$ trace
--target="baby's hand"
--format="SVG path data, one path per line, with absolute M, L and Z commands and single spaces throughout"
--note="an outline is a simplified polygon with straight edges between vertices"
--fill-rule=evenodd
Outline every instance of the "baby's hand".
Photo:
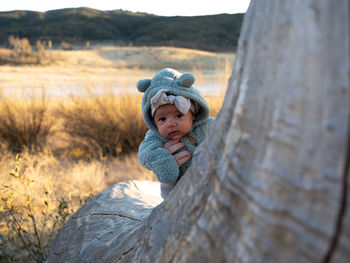
M 183 151 L 176 154 L 174 154 L 177 151 L 185 146 L 183 143 L 179 142 L 179 140 L 171 140 L 164 144 L 164 148 L 168 150 L 171 154 L 173 154 L 176 161 L 179 167 L 186 162 L 191 158 L 191 155 L 189 151 Z

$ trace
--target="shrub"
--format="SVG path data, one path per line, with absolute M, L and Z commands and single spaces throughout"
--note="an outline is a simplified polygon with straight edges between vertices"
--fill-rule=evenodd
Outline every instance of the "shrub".
M 46 45 L 39 40 L 37 40 L 36 43 L 36 47 L 38 52 L 40 53 L 44 53 L 46 51 L 45 46 Z
M 74 141 L 80 148 L 85 150 L 92 157 L 99 158 L 102 156 L 107 156 L 115 157 L 127 154 L 136 151 L 139 145 L 143 139 L 147 129 L 142 118 L 140 107 L 141 103 L 140 97 L 128 95 L 117 96 L 105 94 L 101 96 L 94 96 L 86 98 L 74 98 L 72 105 L 61 105 L 57 112 L 58 116 L 63 118 L 63 128 L 65 132 L 71 136 Z
M 0 262 L 23 262 L 27 263 L 46 258 L 53 240 L 61 227 L 66 222 L 68 218 L 91 198 L 107 187 L 117 182 L 128 180 L 157 180 L 152 172 L 145 169 L 139 162 L 136 154 L 132 154 L 119 159 L 115 158 L 106 159 L 102 161 L 94 160 L 85 161 L 81 160 L 77 162 L 69 160 L 57 159 L 50 151 L 31 154 L 24 152 L 18 155 L 15 163 L 13 154 L 1 152 L 0 160 Z
M 32 49 L 30 44 L 27 38 L 24 38 L 20 39 L 19 37 L 15 37 L 11 35 L 8 40 L 9 42 L 9 43 L 13 49 L 13 50 L 19 54 L 28 55 L 31 53 Z
M 0 235 L 0 257 L 3 261 L 11 262 L 26 258 L 27 263 L 29 256 L 33 262 L 43 262 L 48 255 L 50 246 L 58 231 L 68 219 L 69 215 L 74 212 L 71 208 L 69 202 L 63 197 L 59 200 L 52 199 L 51 189 L 44 185 L 41 193 L 38 193 L 34 187 L 37 182 L 27 175 L 21 158 L 17 154 L 15 169 L 9 173 L 15 181 L 10 184 L 3 184 L 0 189 L 1 195 L 0 218 L 0 222 L 6 224 L 7 231 L 2 227 L 1 231 L 4 235 Z M 36 198 L 39 194 L 43 199 Z
M 51 54 L 46 52 L 44 45 L 39 40 L 36 42 L 37 52 L 33 52 L 30 43 L 27 38 L 21 38 L 10 36 L 8 40 L 12 50 L 6 50 L 7 52 L 2 51 L 0 54 L 0 64 L 5 64 L 24 65 L 28 64 L 37 65 L 46 65 L 50 64 L 58 58 L 51 56 Z
M 0 101 L 0 141 L 7 146 L 8 150 L 14 153 L 19 153 L 28 148 L 29 152 L 41 151 L 46 142 L 48 136 L 53 125 L 53 123 L 47 120 L 46 116 L 47 112 L 47 105 L 45 101 L 38 101 L 33 99 L 30 101 Z
M 63 41 L 62 41 L 60 45 L 63 50 L 72 50 L 73 49 L 71 44 L 67 42 Z

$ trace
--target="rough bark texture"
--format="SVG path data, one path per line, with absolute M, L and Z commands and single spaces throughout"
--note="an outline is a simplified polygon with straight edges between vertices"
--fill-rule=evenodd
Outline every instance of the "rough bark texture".
M 169 197 L 140 222 L 130 226 L 126 232 L 111 228 L 107 241 L 98 242 L 99 238 L 90 239 L 73 254 L 74 262 L 283 262 L 348 262 L 350 257 L 349 133 L 350 129 L 350 20 L 350 2 L 346 0 L 300 0 L 292 1 L 272 0 L 252 1 L 244 20 L 234 69 L 223 107 L 208 137 L 195 154 L 192 166 Z M 53 261 L 51 256 L 48 262 L 65 262 L 61 260 Z M 60 236 L 73 235 L 62 231 Z

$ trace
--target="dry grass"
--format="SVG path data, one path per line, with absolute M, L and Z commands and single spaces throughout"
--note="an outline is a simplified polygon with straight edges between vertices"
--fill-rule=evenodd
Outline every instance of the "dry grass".
M 29 41 L 27 38 L 21 38 L 13 36 L 8 37 L 8 41 L 12 49 L 0 49 L 0 64 L 25 65 L 49 65 L 59 58 L 54 56 L 50 53 L 46 52 L 45 47 L 41 41 L 37 39 L 36 46 L 36 50 L 34 53 Z
M 54 62 L 56 58 L 53 57 L 48 54 L 50 53 L 44 52 L 40 52 L 32 53 L 32 52 L 25 54 L 20 53 L 11 51 L 10 50 L 2 49 L 4 50 L 0 50 L 0 64 L 24 65 L 48 65 Z
M 2 204 L 0 208 L 0 255 L 14 257 L 15 262 L 29 262 L 28 257 L 29 253 L 24 247 L 13 229 L 6 226 L 13 213 L 24 220 L 21 227 L 34 239 L 28 243 L 36 244 L 32 216 L 36 219 L 37 227 L 42 236 L 40 253 L 44 256 L 59 228 L 85 201 L 113 183 L 133 179 L 156 180 L 154 175 L 140 165 L 135 152 L 146 131 L 146 127 L 141 116 L 141 94 L 137 93 L 135 85 L 138 79 L 151 77 L 163 67 L 173 67 L 180 71 L 192 71 L 196 76 L 196 86 L 206 98 L 210 106 L 212 116 L 216 116 L 221 107 L 227 82 L 232 69 L 233 54 L 220 54 L 176 48 L 97 47 L 96 49 L 81 51 L 48 51 L 56 55 L 65 58 L 49 66 L 0 66 L 0 131 L 0 179 Z M 16 169 L 14 152 L 22 152 L 23 177 L 9 175 L 11 170 Z M 28 204 L 33 215 L 28 217 Z
M 0 66 L 0 89 L 5 96 L 26 97 L 35 90 L 45 89 L 45 94 L 49 97 L 54 97 L 87 96 L 86 89 L 94 90 L 106 87 L 111 91 L 118 93 L 128 92 L 134 95 L 137 94 L 135 86 L 139 79 L 151 77 L 163 68 L 172 67 L 181 72 L 190 71 L 196 75 L 196 86 L 205 96 L 209 90 L 210 95 L 223 95 L 227 86 L 227 82 L 232 70 L 234 54 L 208 52 L 196 50 L 167 47 L 117 47 L 113 46 L 107 47 L 94 47 L 90 50 L 74 50 L 70 51 L 52 50 L 47 50 L 48 54 L 61 58 L 51 65 L 47 66 L 40 65 L 36 66 L 20 66 L 6 65 Z
M 141 97 L 128 95 L 120 96 L 115 96 L 112 94 L 107 94 L 100 96 L 94 96 L 83 98 L 75 98 L 68 103 L 61 103 L 56 111 L 58 117 L 62 118 L 63 122 L 63 131 L 69 135 L 72 139 L 71 145 L 75 145 L 86 151 L 92 158 L 96 158 L 108 156 L 116 157 L 137 151 L 138 147 L 142 140 L 147 130 L 146 126 L 143 121 L 140 112 Z
M 21 101 L 0 99 L 0 150 L 7 152 L 18 153 L 24 150 L 33 153 L 47 151 L 62 159 L 87 160 L 96 159 L 101 160 L 107 157 L 120 157 L 137 151 L 139 145 L 143 139 L 147 129 L 141 115 L 141 95 L 133 96 L 129 94 L 117 96 L 110 93 L 105 93 L 100 95 L 92 94 L 88 97 L 63 99 L 34 99 Z M 223 96 L 211 96 L 206 98 L 210 106 L 212 116 L 216 116 L 223 102 Z
M 6 145 L 7 150 L 11 152 L 16 153 L 23 151 L 25 148 L 32 152 L 40 150 L 45 146 L 48 136 L 53 125 L 53 122 L 46 117 L 47 111 L 47 105 L 45 100 L 37 100 L 23 101 L 20 103 L 14 100 L 0 100 L 0 142 Z
M 144 169 L 138 162 L 136 154 L 132 154 L 118 159 L 92 160 L 86 161 L 84 160 L 76 161 L 62 160 L 55 157 L 52 153 L 44 152 L 33 154 L 25 152 L 20 154 L 26 169 L 26 173 L 27 177 L 35 181 L 34 192 L 38 193 L 38 202 L 43 196 L 39 194 L 48 187 L 55 198 L 59 199 L 59 197 L 64 196 L 72 198 L 77 197 L 86 198 L 94 195 L 111 185 L 117 182 L 134 179 L 156 180 L 150 171 Z M 0 180 L 1 185 L 12 185 L 19 189 L 16 185 L 17 181 L 9 175 L 11 170 L 14 169 L 15 158 L 12 154 L 4 153 L 0 160 L 0 171 L 1 175 Z M 23 203 L 27 197 L 23 195 L 16 196 L 16 201 Z
M 67 161 L 63 162 L 47 152 L 34 154 L 22 153 L 22 159 L 19 170 L 14 164 L 14 157 L 10 154 L 3 155 L 0 161 L 0 191 L 1 195 L 0 218 L 0 254 L 4 261 L 11 259 L 15 262 L 41 262 L 48 254 L 51 243 L 58 231 L 73 213 L 89 199 L 107 187 L 117 182 L 134 179 L 154 180 L 154 176 L 150 171 L 146 171 L 139 163 L 135 154 L 118 159 L 100 161 L 96 160 L 73 162 Z M 9 174 L 12 169 L 12 175 Z

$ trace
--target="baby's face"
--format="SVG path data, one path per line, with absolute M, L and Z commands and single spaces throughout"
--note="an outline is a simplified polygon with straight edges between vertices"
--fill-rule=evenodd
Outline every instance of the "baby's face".
M 190 109 L 184 116 L 181 112 L 179 112 L 175 105 L 171 104 L 167 104 L 159 107 L 155 112 L 154 116 L 154 120 L 160 135 L 167 139 L 172 140 L 178 140 L 186 134 L 191 131 L 193 123 L 195 117 Z

